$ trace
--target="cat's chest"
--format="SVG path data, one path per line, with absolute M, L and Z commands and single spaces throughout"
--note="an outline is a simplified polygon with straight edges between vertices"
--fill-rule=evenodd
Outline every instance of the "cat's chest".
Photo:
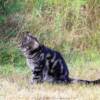
M 27 64 L 30 69 L 33 70 L 34 70 L 35 66 L 36 66 L 33 61 L 33 59 L 26 59 Z

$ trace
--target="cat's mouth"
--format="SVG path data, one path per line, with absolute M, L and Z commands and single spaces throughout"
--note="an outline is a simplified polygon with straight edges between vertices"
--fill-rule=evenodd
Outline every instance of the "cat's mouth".
M 28 56 L 30 51 L 29 47 L 23 48 L 20 47 L 20 49 L 24 56 L 27 57 Z
M 25 54 L 23 55 L 30 55 L 31 52 L 35 50 L 36 49 L 31 48 L 33 47 L 26 46 L 28 47 L 21 47 L 21 51 Z

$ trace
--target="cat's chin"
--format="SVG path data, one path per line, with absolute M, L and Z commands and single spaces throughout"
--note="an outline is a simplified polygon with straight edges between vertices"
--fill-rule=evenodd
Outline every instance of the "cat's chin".
M 23 54 L 27 59 L 29 55 L 29 53 L 27 52 L 23 52 Z

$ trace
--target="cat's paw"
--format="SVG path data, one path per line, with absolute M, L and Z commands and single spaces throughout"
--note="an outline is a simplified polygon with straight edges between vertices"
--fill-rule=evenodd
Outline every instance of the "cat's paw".
M 42 81 L 38 80 L 32 80 L 31 79 L 30 84 L 34 85 L 32 84 L 37 84 L 44 83 Z
M 30 83 L 32 85 L 37 83 L 32 79 L 31 78 Z

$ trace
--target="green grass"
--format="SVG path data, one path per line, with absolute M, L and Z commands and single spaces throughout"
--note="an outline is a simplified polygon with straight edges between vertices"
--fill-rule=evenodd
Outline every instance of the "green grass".
M 96 68 L 99 67 L 100 63 L 99 61 L 100 59 L 100 54 L 97 50 L 93 49 L 95 50 L 91 49 L 88 49 L 83 52 L 82 50 L 82 52 L 72 49 L 74 50 L 70 50 L 70 46 L 68 44 L 64 43 L 63 46 L 61 43 L 60 47 L 56 48 L 57 47 L 51 48 L 56 50 L 60 52 L 61 52 L 61 53 L 63 56 L 65 60 L 68 65 L 69 69 L 73 69 L 77 68 L 75 69 L 79 68 L 80 70 L 85 68 L 86 69 L 91 68 L 91 64 L 92 66 L 95 70 L 95 66 Z M 18 48 L 14 42 L 13 44 L 10 42 L 1 42 L 0 44 L 2 44 L 0 45 L 4 47 L 0 48 L 0 56 L 1 54 L 0 61 L 0 74 L 7 75 L 11 73 L 11 74 L 15 72 L 22 73 L 27 73 L 29 70 L 27 66 L 25 57 L 23 56 L 21 52 Z
M 2 22 L 3 24 L 6 18 L 5 16 L 0 16 L 0 25 Z
M 7 0 L 6 4 L 5 5 L 6 11 L 6 15 L 4 12 L 4 14 L 0 12 L 0 100 L 6 99 L 27 100 L 33 100 L 34 97 L 37 100 L 43 99 L 44 100 L 50 99 L 65 98 L 69 100 L 100 100 L 99 91 L 97 91 L 99 87 L 100 86 L 92 86 L 78 85 L 80 84 L 74 85 L 54 85 L 54 86 L 49 84 L 35 85 L 30 86 L 29 82 L 31 74 L 31 72 L 27 66 L 25 57 L 22 54 L 17 45 L 20 40 L 20 36 L 22 36 L 22 31 L 31 31 L 40 41 L 42 43 L 49 47 L 61 52 L 68 66 L 70 73 L 70 77 L 84 79 L 92 80 L 100 78 L 99 76 L 100 70 L 99 65 L 100 67 L 100 17 L 99 10 L 100 0 L 11 0 Z
M 0 63 L 0 99 L 3 100 L 7 99 L 26 100 L 31 100 L 36 99 L 34 100 L 39 100 L 44 99 L 42 100 L 52 99 L 56 99 L 81 100 L 99 100 L 100 98 L 100 94 L 98 89 L 99 87 L 99 85 L 82 85 L 78 84 L 62 85 L 54 85 L 45 83 L 43 84 L 37 84 L 31 85 L 30 83 L 31 75 L 31 71 L 30 71 L 25 63 L 25 59 L 21 54 L 17 47 L 13 47 L 13 50 L 9 45 L 9 49 L 5 49 L 7 50 L 4 52 L 8 53 L 9 51 L 9 56 L 3 56 L 2 60 L 4 59 L 4 62 Z M 83 53 L 77 52 L 74 51 L 73 53 L 67 52 L 67 54 L 62 52 L 66 61 L 68 64 L 70 72 L 70 77 L 75 78 L 81 79 L 85 79 L 92 80 L 100 78 L 99 72 L 100 74 L 100 67 L 99 69 L 100 61 L 99 63 L 100 56 L 98 52 L 97 54 L 95 50 L 91 51 L 90 50 Z M 9 58 L 9 62 L 7 60 Z M 69 58 L 70 56 L 70 60 Z M 63 48 L 64 50 L 64 47 Z M 11 56 L 12 55 L 14 56 Z M 10 58 L 11 57 L 13 58 Z M 14 60 L 11 60 L 12 59 Z

